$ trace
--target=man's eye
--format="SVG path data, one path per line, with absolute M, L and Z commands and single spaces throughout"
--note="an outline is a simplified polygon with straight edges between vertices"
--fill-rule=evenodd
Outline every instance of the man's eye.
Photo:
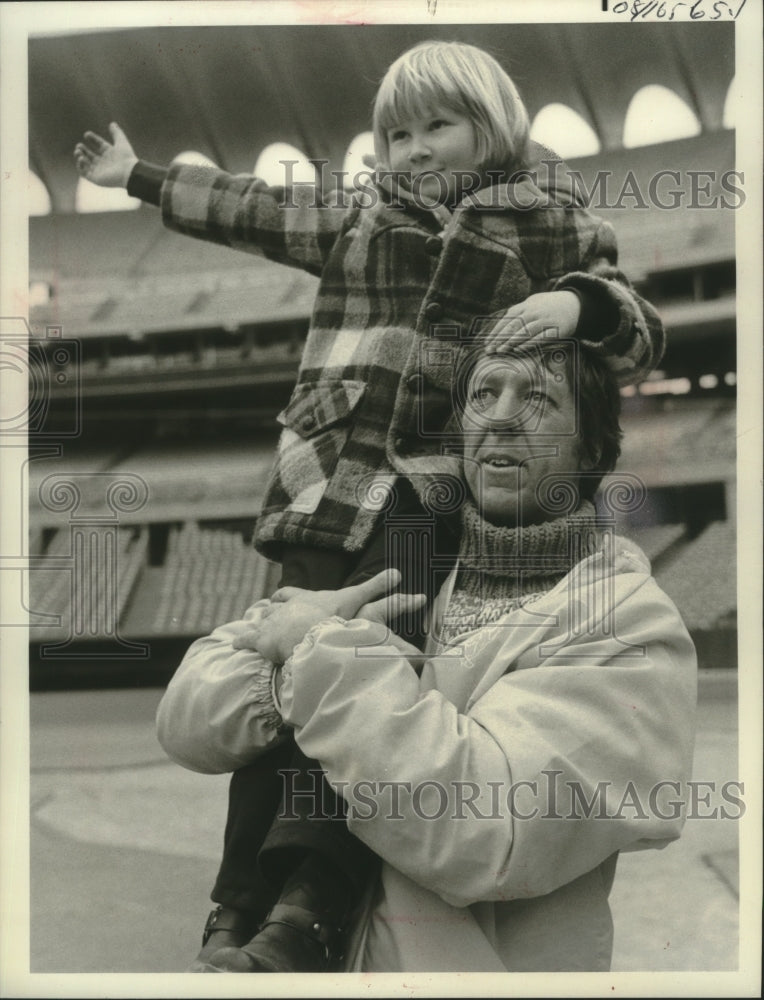
M 478 407 L 483 408 L 488 405 L 493 395 L 492 391 L 487 388 L 480 388 L 473 391 L 470 396 L 470 402 Z
M 549 398 L 546 393 L 540 390 L 529 390 L 526 394 L 526 399 L 535 406 L 543 405 Z

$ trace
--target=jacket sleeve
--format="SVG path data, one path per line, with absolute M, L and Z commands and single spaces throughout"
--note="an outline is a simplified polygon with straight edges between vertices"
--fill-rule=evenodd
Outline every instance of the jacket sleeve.
M 452 905 L 463 906 L 482 900 L 505 900 L 546 894 L 591 870 L 616 851 L 643 846 L 661 846 L 678 836 L 683 822 L 681 804 L 684 781 L 689 777 L 694 726 L 694 650 L 674 608 L 648 576 L 640 585 L 632 580 L 614 618 L 618 640 L 586 631 L 537 663 L 529 656 L 515 660 L 517 641 L 512 628 L 490 651 L 499 678 L 462 714 L 436 689 L 425 690 L 407 663 L 387 650 L 359 657 L 356 650 L 375 641 L 375 626 L 359 621 L 321 624 L 295 649 L 281 692 L 281 708 L 303 752 L 319 761 L 348 803 L 348 827 L 387 862 Z M 456 661 L 451 669 L 469 668 Z
M 174 761 L 193 771 L 214 774 L 232 771 L 250 763 L 266 749 L 281 741 L 288 731 L 275 705 L 273 690 L 274 666 L 254 651 L 233 649 L 233 640 L 256 624 L 269 602 L 263 599 L 251 607 L 243 619 L 216 628 L 209 636 L 198 639 L 190 647 L 164 693 L 157 710 L 157 733 L 160 744 Z
M 161 207 L 164 224 L 174 231 L 252 253 L 261 254 L 277 262 L 295 266 L 317 275 L 321 273 L 327 257 L 349 214 L 358 211 L 344 206 L 340 197 L 335 203 L 323 199 L 315 186 L 299 184 L 291 188 L 271 187 L 251 175 L 232 175 L 218 169 L 174 162 L 171 166 L 161 189 Z
M 602 221 L 583 257 L 581 270 L 561 277 L 553 285 L 554 290 L 571 290 L 578 294 L 582 304 L 582 312 L 577 331 L 581 343 L 604 359 L 621 385 L 634 384 L 644 380 L 660 361 L 665 350 L 665 329 L 658 313 L 645 299 L 638 295 L 617 265 L 617 244 L 614 230 L 608 222 Z M 598 330 L 602 331 L 602 336 L 597 336 Z

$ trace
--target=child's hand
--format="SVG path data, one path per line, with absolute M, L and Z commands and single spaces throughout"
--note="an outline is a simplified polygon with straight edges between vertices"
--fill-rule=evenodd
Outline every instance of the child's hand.
M 334 616 L 350 619 L 358 616 L 362 608 L 369 620 L 385 622 L 388 614 L 398 613 L 400 600 L 400 610 L 416 609 L 425 602 L 424 594 L 409 598 L 397 595 L 380 600 L 389 590 L 400 582 L 400 572 L 389 569 L 362 583 L 336 591 L 311 591 L 298 588 L 283 588 L 275 592 L 263 619 L 253 629 L 234 640 L 233 647 L 237 649 L 255 649 L 263 656 L 275 663 L 283 663 L 291 656 L 293 649 L 314 625 Z
M 551 339 L 565 339 L 574 335 L 580 315 L 580 303 L 577 295 L 571 291 L 561 290 L 532 294 L 526 300 L 511 308 L 498 320 L 487 341 L 486 351 L 493 353 L 504 353 L 546 334 Z
M 96 185 L 107 187 L 126 187 L 131 173 L 138 159 L 127 137 L 116 123 L 110 123 L 109 128 L 112 139 L 112 144 L 95 133 L 89 131 L 84 134 L 82 142 L 77 143 L 74 152 L 75 163 L 79 174 Z

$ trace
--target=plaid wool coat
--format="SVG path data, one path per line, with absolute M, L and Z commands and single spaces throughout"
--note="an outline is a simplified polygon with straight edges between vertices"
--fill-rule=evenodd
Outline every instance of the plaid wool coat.
M 640 380 L 658 362 L 664 347 L 663 327 L 655 311 L 637 295 L 617 268 L 617 248 L 613 228 L 568 197 L 549 199 L 561 193 L 560 180 L 541 173 L 481 189 L 451 211 L 442 206 L 429 211 L 398 190 L 380 185 L 365 190 L 363 204 L 344 197 L 322 203 L 313 187 L 271 188 L 249 175 L 231 175 L 216 169 L 173 163 L 162 184 L 160 200 L 164 224 L 175 231 L 258 254 L 321 277 L 294 395 L 278 419 L 283 427 L 276 459 L 256 528 L 255 546 L 269 558 L 280 559 L 285 543 L 356 552 L 362 551 L 382 511 L 392 509 L 396 477 L 406 475 L 435 514 L 458 493 L 458 468 L 454 456 L 445 453 L 442 430 L 453 408 L 455 377 L 466 347 L 486 325 L 482 321 L 540 291 L 568 288 L 602 307 L 614 320 L 600 341 L 585 341 L 608 359 L 622 383 Z

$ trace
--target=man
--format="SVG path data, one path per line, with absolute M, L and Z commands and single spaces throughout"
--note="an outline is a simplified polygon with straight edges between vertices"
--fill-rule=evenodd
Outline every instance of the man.
M 683 784 L 690 774 L 693 747 L 696 661 L 693 646 L 674 606 L 655 584 L 644 555 L 598 520 L 591 497 L 619 456 L 619 394 L 608 368 L 571 343 L 539 341 L 511 354 L 485 354 L 473 359 L 465 385 L 461 432 L 463 476 L 469 496 L 461 506 L 460 560 L 434 603 L 426 658 L 384 624 L 400 607 L 387 593 L 389 574 L 338 592 L 281 591 L 191 647 L 159 707 L 159 735 L 168 753 L 186 766 L 212 772 L 235 768 L 256 758 L 290 726 L 300 749 L 317 760 L 347 805 L 347 828 L 383 860 L 381 875 L 370 888 L 344 967 L 372 971 L 589 971 L 609 969 L 613 935 L 608 899 L 619 851 L 664 845 L 679 835 L 683 822 Z M 241 967 L 232 959 L 247 948 L 210 959 L 210 971 Z M 415 606 L 421 599 L 409 595 L 402 605 Z

